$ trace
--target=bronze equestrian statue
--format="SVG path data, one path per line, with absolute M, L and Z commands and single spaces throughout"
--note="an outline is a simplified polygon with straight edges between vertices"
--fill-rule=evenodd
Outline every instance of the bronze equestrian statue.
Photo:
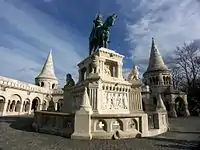
M 94 52 L 99 48 L 104 47 L 104 48 L 108 48 L 108 43 L 110 43 L 109 38 L 111 27 L 112 26 L 113 26 L 117 17 L 115 14 L 112 15 L 107 18 L 104 23 L 103 23 L 101 15 L 98 14 L 95 20 L 93 21 L 94 25 L 91 33 L 89 39 L 89 55 L 90 55 Z

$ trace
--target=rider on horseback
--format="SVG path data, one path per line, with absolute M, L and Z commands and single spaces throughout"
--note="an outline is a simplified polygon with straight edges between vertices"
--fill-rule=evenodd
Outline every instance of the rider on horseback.
M 95 20 L 93 20 L 94 25 L 92 33 L 91 38 L 96 39 L 98 38 L 96 37 L 98 29 L 103 25 L 103 23 L 101 15 L 98 14 L 98 15 Z

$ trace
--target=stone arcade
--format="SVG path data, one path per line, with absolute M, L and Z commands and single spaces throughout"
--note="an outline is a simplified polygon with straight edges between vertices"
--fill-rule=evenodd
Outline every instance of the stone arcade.
M 50 112 L 36 111 L 33 125 L 38 132 L 47 132 L 72 138 L 73 139 L 111 139 L 140 137 L 153 136 L 167 131 L 168 127 L 168 116 L 161 97 L 158 101 L 157 110 L 150 113 L 153 117 L 153 128 L 149 125 L 148 113 L 143 111 L 141 89 L 141 81 L 135 77 L 129 78 L 132 80 L 126 81 L 123 77 L 122 73 L 123 61 L 123 56 L 110 49 L 104 48 L 100 48 L 81 62 L 78 64 L 79 70 L 79 79 L 75 86 L 70 87 L 66 86 L 64 88 L 64 104 L 62 112 Z

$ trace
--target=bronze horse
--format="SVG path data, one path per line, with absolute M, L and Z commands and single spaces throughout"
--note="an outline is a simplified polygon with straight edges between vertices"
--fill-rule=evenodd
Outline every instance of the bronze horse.
M 93 53 L 94 52 L 99 48 L 104 47 L 104 48 L 108 48 L 109 39 L 110 31 L 111 26 L 113 26 L 117 17 L 114 13 L 113 15 L 109 16 L 105 21 L 102 26 L 100 26 L 97 30 L 93 36 L 92 33 L 89 39 L 89 54 Z

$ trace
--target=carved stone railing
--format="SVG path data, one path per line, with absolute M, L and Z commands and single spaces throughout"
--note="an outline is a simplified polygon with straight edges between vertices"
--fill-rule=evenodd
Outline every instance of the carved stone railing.
M 52 94 L 55 95 L 63 95 L 64 93 L 63 89 L 61 88 L 56 89 L 52 90 Z
M 71 135 L 74 131 L 74 114 L 64 113 L 54 112 L 40 111 L 36 111 L 34 117 L 34 121 L 32 125 L 35 130 L 35 131 L 45 133 L 54 134 L 66 137 L 70 137 Z
M 32 92 L 38 93 L 42 93 L 49 94 L 51 91 L 45 88 L 41 87 L 39 87 L 39 86 L 24 82 L 9 78 L 1 76 L 0 77 L 0 86 L 5 89 L 6 88 L 12 88 L 19 89 Z

